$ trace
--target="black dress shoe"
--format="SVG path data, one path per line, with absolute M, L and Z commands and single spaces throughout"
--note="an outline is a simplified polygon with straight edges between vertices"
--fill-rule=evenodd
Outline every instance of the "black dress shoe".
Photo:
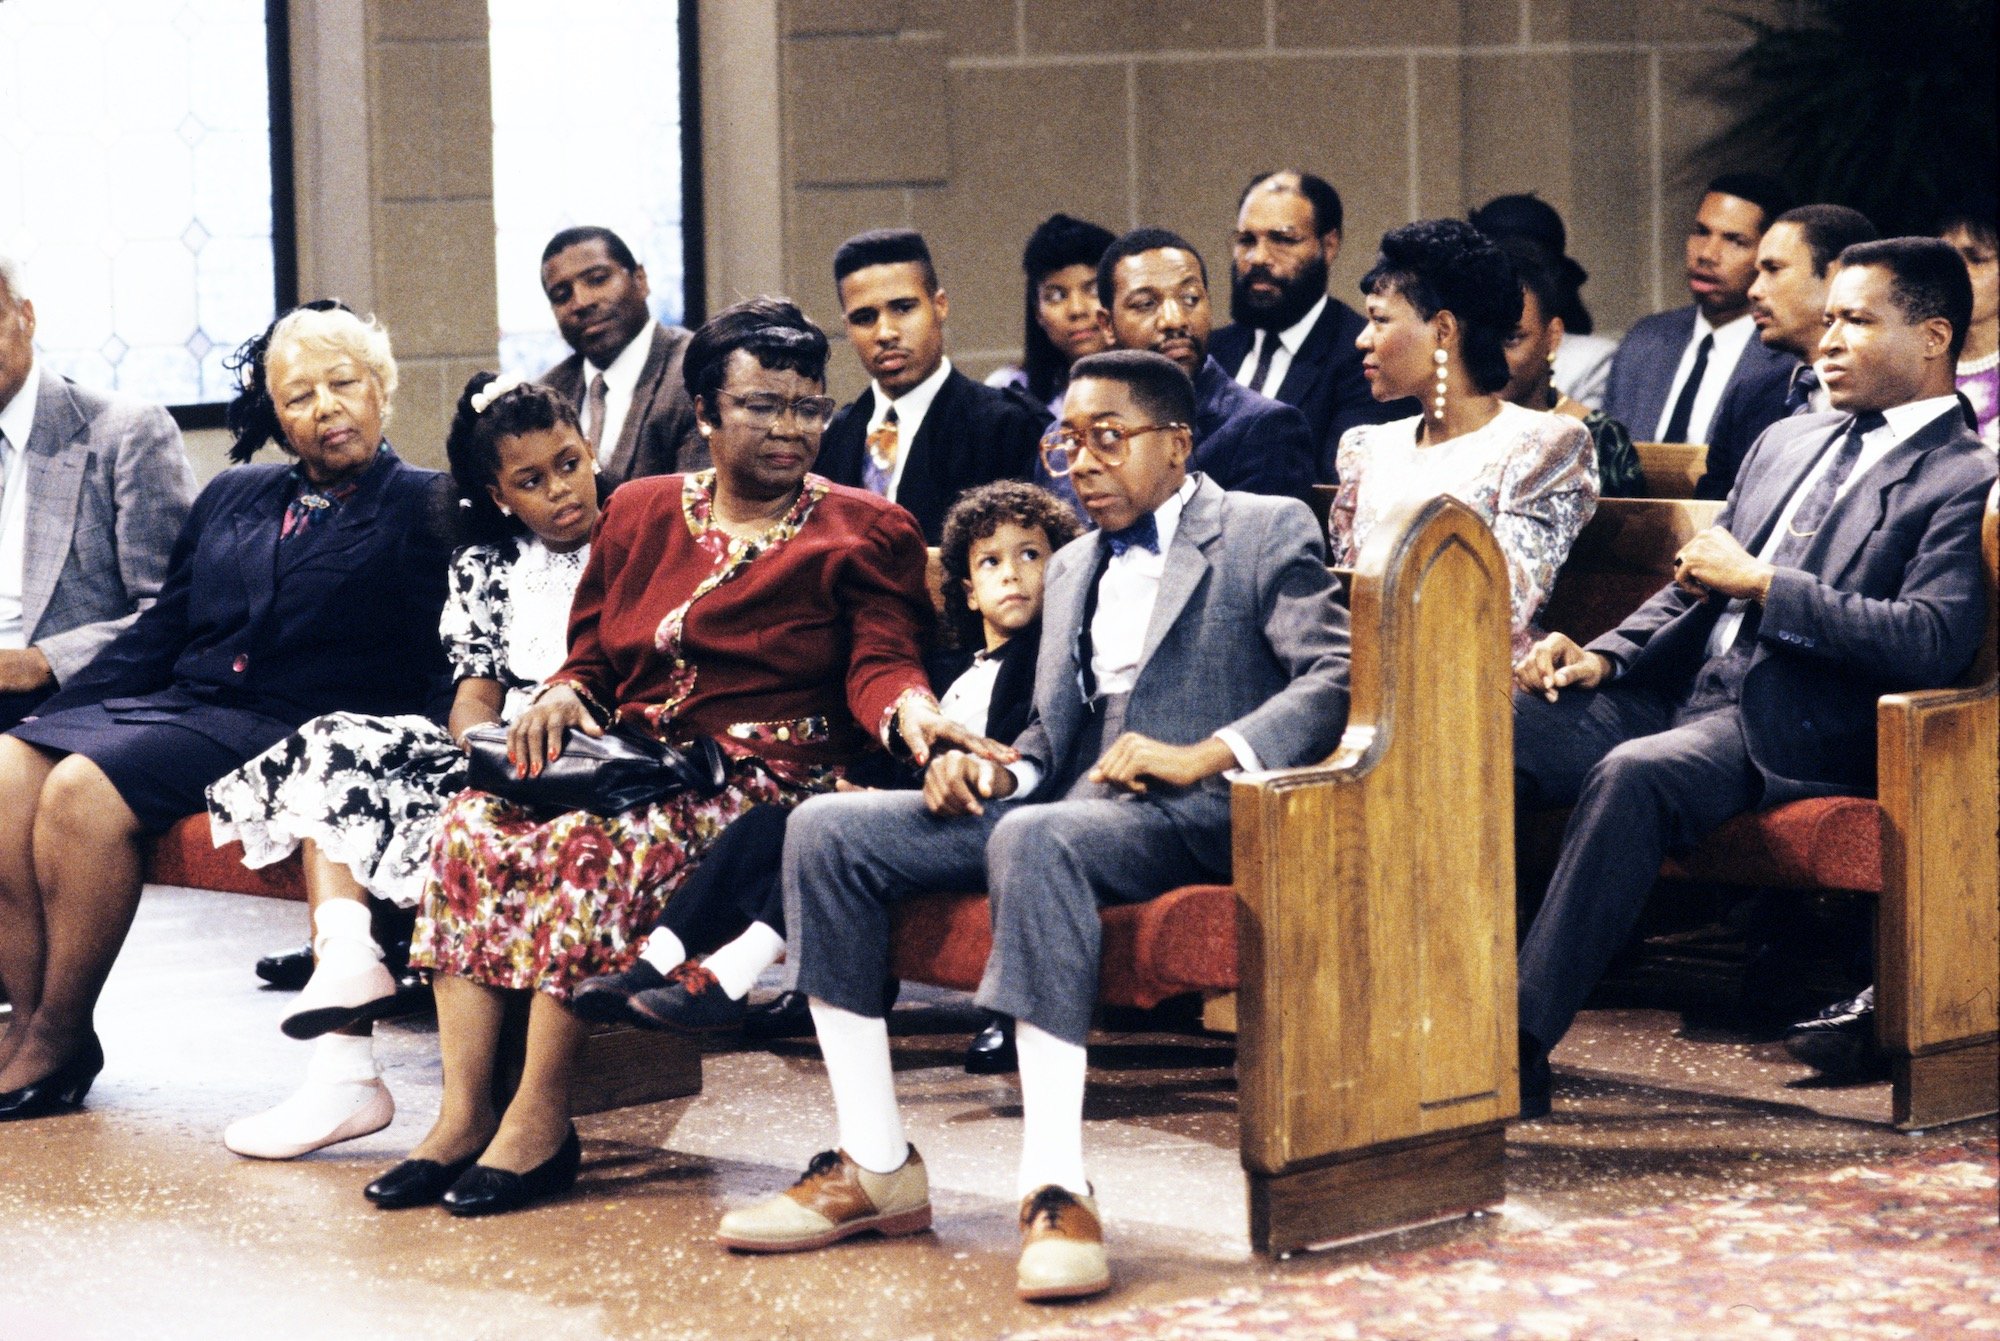
M 807 995 L 796 991 L 785 991 L 761 1005 L 748 1007 L 743 1017 L 742 1026 L 744 1036 L 752 1040 L 761 1041 L 810 1036 L 814 1033 Z
M 687 1034 L 714 1034 L 734 1031 L 742 1025 L 747 1011 L 746 1000 L 730 998 L 714 975 L 704 966 L 688 960 L 666 975 L 663 985 L 634 993 L 627 1002 L 630 1020 L 645 1027 Z
M 1010 1017 L 989 1013 L 988 1024 L 971 1041 L 964 1058 L 964 1069 L 968 1074 L 981 1075 L 1010 1074 L 1020 1069 L 1014 1035 L 1014 1020 Z
M 403 1209 L 437 1202 L 476 1161 L 477 1155 L 446 1163 L 423 1159 L 407 1159 L 395 1165 L 364 1187 L 364 1196 L 380 1209 Z
M 1547 1054 L 1532 1038 L 1522 1035 L 1519 1052 L 1519 1121 L 1532 1121 L 1549 1116 L 1552 1109 L 1552 1074 Z
M 298 948 L 266 956 L 256 961 L 255 972 L 259 979 L 278 990 L 295 991 L 302 989 L 311 976 L 315 963 L 311 943 Z
M 664 986 L 668 980 L 654 965 L 643 959 L 637 959 L 627 970 L 588 978 L 573 991 L 569 1004 L 571 1011 L 585 1020 L 605 1024 L 630 1023 L 627 1008 L 628 1000 L 637 993 Z
M 82 1046 L 57 1067 L 39 1080 L 0 1094 L 0 1122 L 38 1118 L 78 1109 L 104 1064 L 102 1048 L 96 1034 L 90 1033 Z
M 443 1196 L 443 1205 L 455 1217 L 473 1217 L 504 1213 L 567 1191 L 575 1182 L 580 1168 L 581 1150 L 579 1137 L 573 1125 L 556 1153 L 547 1160 L 522 1174 L 476 1163 L 467 1169 Z
M 1876 1045 L 1874 989 L 1872 985 L 1853 998 L 1830 1005 L 1813 1018 L 1793 1025 L 1784 1041 L 1788 1053 L 1830 1078 L 1840 1080 L 1876 1079 L 1888 1073 L 1888 1063 Z

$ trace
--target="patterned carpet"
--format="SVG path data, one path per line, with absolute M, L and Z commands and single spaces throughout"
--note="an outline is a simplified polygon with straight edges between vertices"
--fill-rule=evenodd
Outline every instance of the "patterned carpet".
M 1982 1138 L 1872 1164 L 1779 1179 L 1682 1204 L 1540 1227 L 1513 1226 L 1491 1238 L 1393 1254 L 1280 1284 L 1016 1334 L 1018 1341 L 1111 1341 L 1232 1341 L 1279 1337 L 1334 1341 L 1572 1341 L 1579 1338 L 1726 1341 L 1861 1341 L 1962 1336 L 2000 1337 L 2000 1145 Z

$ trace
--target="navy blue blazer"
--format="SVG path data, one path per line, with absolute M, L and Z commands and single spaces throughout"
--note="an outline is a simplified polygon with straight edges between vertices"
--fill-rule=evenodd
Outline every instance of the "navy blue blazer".
M 1316 446 L 1315 482 L 1337 483 L 1335 459 L 1340 438 L 1350 428 L 1363 423 L 1384 423 L 1421 414 L 1421 406 L 1414 398 L 1377 402 L 1361 372 L 1361 354 L 1354 344 L 1366 321 L 1361 314 L 1329 295 L 1327 305 L 1302 342 L 1274 398 L 1299 409 L 1306 418 Z M 1214 332 L 1208 352 L 1232 378 L 1255 345 L 1256 328 L 1234 322 Z
M 280 521 L 294 490 L 290 465 L 246 465 L 220 473 L 198 496 L 176 542 L 158 599 L 39 710 L 41 716 L 99 703 L 123 721 L 179 724 L 248 756 L 262 750 L 315 716 L 338 710 L 380 715 L 441 712 L 450 677 L 438 631 L 446 588 L 450 483 L 445 475 L 405 464 L 385 446 L 349 498 L 326 519 L 280 546 Z
M 1310 428 L 1300 410 L 1249 390 L 1232 380 L 1212 355 L 1206 358 L 1194 382 L 1198 410 L 1193 428 L 1194 451 L 1188 465 L 1189 473 L 1201 472 L 1225 490 L 1305 499 L 1312 490 L 1317 453 Z
M 937 392 L 911 444 L 894 501 L 914 515 L 930 546 L 940 544 L 943 516 L 962 491 L 1000 479 L 1030 480 L 1049 416 L 1023 399 L 974 381 L 954 368 Z M 835 414 L 823 435 L 814 470 L 835 483 L 863 488 L 867 426 L 875 405 L 873 386 Z
M 1979 646 L 1988 616 L 1980 549 L 1983 509 L 1996 474 L 1995 457 L 1954 413 L 1941 415 L 1891 450 L 1839 498 L 1796 568 L 1780 568 L 1763 605 L 1755 650 L 1744 676 L 1740 705 L 1746 744 L 1764 782 L 1762 808 L 1810 796 L 1874 790 L 1879 695 L 1948 685 L 1966 671 Z M 1707 660 L 1707 641 L 1729 602 L 1719 597 L 1701 599 L 1670 583 L 1591 648 L 1620 662 L 1619 681 L 1649 682 L 1678 695 Z M 1852 420 L 1842 412 L 1785 419 L 1758 438 L 1717 523 L 1755 554 L 1807 472 Z
M 1708 434 L 1707 476 L 1696 487 L 1696 497 L 1719 499 L 1727 497 L 1748 450 L 1766 428 L 1786 416 L 1785 399 L 1797 358 L 1767 346 L 1753 335 L 1725 386 Z M 1636 441 L 1650 441 L 1660 422 L 1679 362 L 1694 333 L 1696 309 L 1692 305 L 1640 319 L 1623 339 L 1611 365 L 1603 407 L 1606 414 L 1626 425 Z

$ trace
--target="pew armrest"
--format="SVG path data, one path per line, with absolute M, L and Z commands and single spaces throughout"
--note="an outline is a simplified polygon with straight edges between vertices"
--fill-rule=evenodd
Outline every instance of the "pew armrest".
M 1433 499 L 1384 522 L 1371 538 L 1354 574 L 1352 696 L 1348 727 L 1334 755 L 1321 765 L 1244 775 L 1233 786 L 1234 858 L 1238 905 L 1239 1102 L 1245 1167 L 1266 1175 L 1310 1168 L 1355 1151 L 1498 1123 L 1517 1112 L 1508 574 L 1497 546 L 1478 516 L 1450 499 Z

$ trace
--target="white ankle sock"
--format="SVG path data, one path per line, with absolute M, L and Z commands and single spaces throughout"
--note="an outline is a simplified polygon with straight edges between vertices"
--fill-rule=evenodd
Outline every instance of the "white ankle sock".
M 342 975 L 367 971 L 370 965 L 382 961 L 382 951 L 373 938 L 371 914 L 366 904 L 353 900 L 341 898 L 326 900 L 313 913 L 315 966 Z
M 316 1041 L 307 1072 L 307 1084 L 330 1084 L 373 1081 L 380 1073 L 374 1057 L 372 1037 L 330 1033 L 322 1036 Z
M 1079 1196 L 1091 1195 L 1084 1168 L 1082 1145 L 1082 1110 L 1087 1060 L 1086 1049 L 1058 1038 L 1024 1021 L 1017 1021 L 1016 1038 L 1023 1103 L 1023 1131 L 1017 1195 L 1023 1198 L 1044 1185 L 1057 1184 Z
M 813 998 L 809 1003 L 836 1104 L 840 1146 L 860 1167 L 879 1174 L 898 1170 L 908 1158 L 908 1144 L 897 1107 L 886 1020 L 858 1015 Z
M 663 974 L 667 973 L 687 960 L 688 956 L 684 945 L 675 933 L 662 927 L 650 933 L 639 957 Z
M 761 922 L 753 922 L 743 933 L 704 960 L 703 964 L 717 979 L 726 994 L 733 1000 L 743 999 L 761 974 L 783 954 L 786 940 L 772 928 Z

